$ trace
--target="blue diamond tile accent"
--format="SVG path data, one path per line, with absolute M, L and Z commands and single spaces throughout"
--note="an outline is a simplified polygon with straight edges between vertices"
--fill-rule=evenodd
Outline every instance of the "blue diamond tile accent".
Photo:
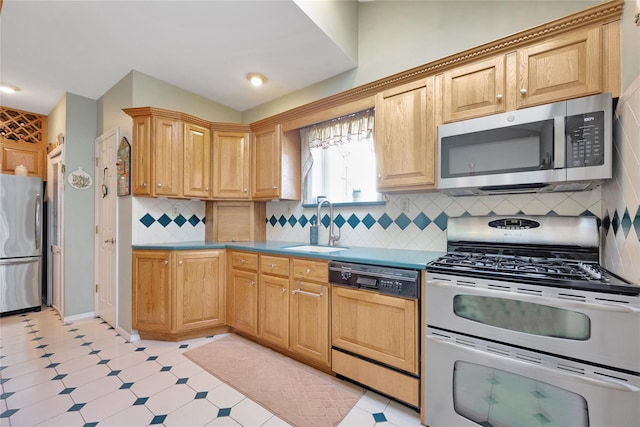
M 135 384 L 131 382 L 127 383 L 123 383 L 120 387 L 119 389 L 129 389 Z
M 431 220 L 422 212 L 416 216 L 413 221 L 413 222 L 420 230 L 424 230 L 431 222 Z
M 71 412 L 78 411 L 83 408 L 86 404 L 87 403 L 78 403 L 76 404 L 75 404 L 67 410 L 67 412 Z
M 100 360 L 98 363 L 98 365 L 106 364 L 109 363 L 110 360 L 108 359 L 102 359 L 104 360 Z
M 187 221 L 182 214 L 179 214 L 173 221 L 180 227 L 182 227 Z
M 152 420 L 150 423 L 150 425 L 163 424 L 164 420 L 166 419 L 167 415 L 156 415 Z
M 158 220 L 158 221 L 162 226 L 166 228 L 171 222 L 171 218 L 165 214 L 163 214 Z
M 147 348 L 143 347 L 137 347 L 135 351 L 138 352 L 143 351 Z
M 84 337 L 86 335 L 77 335 L 73 338 L 78 339 L 80 339 Z
M 286 223 L 286 218 L 283 216 L 285 215 L 281 215 L 278 219 L 278 223 L 282 226 L 284 226 Z
M 393 222 L 391 218 L 385 213 L 378 219 L 378 223 L 386 230 Z
M 77 388 L 73 387 L 69 387 L 71 388 L 66 388 L 59 393 L 61 395 L 65 394 L 69 394 L 75 390 Z
M 136 406 L 143 405 L 147 402 L 148 398 L 149 397 L 139 397 L 141 398 L 137 398 L 135 402 L 134 401 L 133 406 Z
M 81 345 L 82 346 L 89 346 L 93 343 L 91 342 L 86 342 Z
M 15 393 L 13 392 L 8 392 L 0 394 L 0 400 L 4 400 L 8 398 L 9 397 Z
M 602 221 L 602 225 L 606 236 L 608 233 L 610 228 L 611 222 L 608 210 L 607 210 L 605 214 L 605 216 Z
M 344 217 L 340 214 L 338 214 L 334 219 L 334 223 L 338 228 L 342 228 L 346 221 L 345 221 Z
M 54 368 L 58 366 L 60 364 L 58 363 L 52 363 L 48 365 L 44 368 Z
M 353 214 L 348 218 L 347 223 L 352 227 L 350 228 L 355 229 L 360 222 L 360 219 L 354 214 Z
M 633 221 L 633 226 L 635 230 L 637 238 L 640 242 L 640 204 L 637 209 L 635 217 Z
M 75 329 L 69 329 L 68 333 L 69 332 L 75 332 L 79 330 L 78 328 L 73 328 Z
M 194 399 L 202 399 L 207 397 L 208 392 L 197 392 Z
M 147 361 L 152 361 L 157 360 L 158 356 L 149 356 L 147 359 Z
M 448 216 L 443 212 L 442 212 L 432 221 L 443 231 L 446 229 L 448 220 Z
M 395 220 L 394 222 L 403 230 L 411 223 L 411 220 L 403 213 L 401 213 Z
M 1 414 L 0 413 L 0 418 L 8 418 L 15 414 L 17 411 L 18 413 L 18 409 L 9 409 L 11 410 L 7 410 Z
M 317 216 L 318 215 L 314 214 L 309 218 L 309 222 L 312 224 L 318 224 L 317 217 Z
M 550 210 L 547 214 L 547 216 L 559 216 L 558 213 L 557 214 L 554 210 Z
M 305 227 L 308 222 L 309 222 L 305 215 L 304 214 L 298 219 L 299 225 L 300 223 L 301 227 Z
M 106 375 L 108 376 L 116 376 L 121 373 L 121 370 L 113 370 Z
M 31 340 L 32 341 L 38 341 L 44 338 L 42 337 L 37 337 Z
M 220 408 L 218 412 L 217 417 L 226 417 L 230 415 L 231 409 L 232 408 Z
M 297 222 L 297 220 L 294 215 L 291 215 L 287 221 L 291 227 L 295 226 L 295 225 Z
M 101 350 L 94 350 L 89 353 L 91 355 L 99 354 L 97 353 L 101 352 Z
M 89 422 L 91 423 L 86 423 L 82 426 L 85 427 L 96 427 L 98 424 L 98 422 Z
M 321 223 L 324 227 L 328 227 L 330 223 L 330 219 L 328 215 L 326 213 L 321 219 Z
M 181 344 L 179 347 L 179 349 L 183 349 L 188 348 L 188 344 Z
M 177 384 L 186 384 L 188 382 L 188 378 L 179 378 L 176 383 Z
M 67 374 L 60 374 L 56 375 L 56 376 L 51 379 L 53 380 L 61 380 L 67 376 Z
M 194 213 L 188 220 L 188 221 L 191 225 L 195 227 L 200 221 L 200 220 Z
M 3 384 L 10 380 L 12 378 L 0 378 L 0 384 Z
M 629 214 L 628 209 L 625 208 L 625 209 L 621 222 L 622 229 L 626 240 L 626 238 L 627 238 L 632 225 L 632 222 Z
M 375 218 L 370 214 L 369 213 L 363 218 L 362 223 L 364 224 L 367 229 L 371 229 L 371 228 L 376 222 Z
M 44 358 L 49 357 L 55 354 L 53 353 L 46 353 L 42 355 L 41 358 Z
M 171 370 L 172 368 L 172 366 L 163 366 L 160 371 L 163 372 L 167 372 Z
M 49 345 L 47 344 L 43 344 L 38 346 L 37 345 L 36 349 L 43 349 L 47 347 Z
M 269 223 L 274 227 L 277 222 L 277 220 L 273 214 L 268 220 Z
M 141 219 L 140 217 L 140 222 L 145 226 L 148 228 L 155 222 L 155 220 L 151 215 L 147 213 Z
M 384 414 L 385 413 L 374 413 L 372 415 L 376 423 L 377 422 L 386 422 L 387 420 Z
M 614 233 L 614 235 L 617 235 L 618 230 L 620 226 L 620 221 L 619 216 L 617 210 L 613 212 L 615 213 L 614 214 L 612 220 L 612 226 Z

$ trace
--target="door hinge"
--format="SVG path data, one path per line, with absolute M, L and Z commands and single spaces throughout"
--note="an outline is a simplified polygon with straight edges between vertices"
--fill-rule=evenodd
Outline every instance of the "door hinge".
M 96 284 L 95 285 L 95 292 L 98 293 L 98 286 L 100 285 Z
M 66 167 L 63 163 L 61 166 L 61 172 L 63 175 L 66 171 Z
M 95 234 L 99 234 L 99 227 L 97 224 L 95 227 Z
M 95 159 L 95 165 L 96 167 L 99 166 L 99 159 L 97 156 Z

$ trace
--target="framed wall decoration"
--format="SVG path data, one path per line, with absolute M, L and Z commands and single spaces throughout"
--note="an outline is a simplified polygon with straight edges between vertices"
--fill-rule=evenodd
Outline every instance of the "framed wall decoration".
M 117 185 L 117 192 L 118 196 L 127 196 L 131 194 L 131 178 L 130 169 L 131 147 L 126 137 L 122 137 L 117 152 L 117 176 L 118 180 Z

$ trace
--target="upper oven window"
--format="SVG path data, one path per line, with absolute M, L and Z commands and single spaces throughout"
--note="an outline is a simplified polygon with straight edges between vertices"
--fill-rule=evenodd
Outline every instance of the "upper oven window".
M 468 295 L 456 295 L 453 302 L 455 314 L 460 317 L 487 325 L 524 333 L 544 336 L 584 341 L 589 339 L 591 334 L 590 319 L 587 315 L 579 312 L 533 303 L 509 299 Z

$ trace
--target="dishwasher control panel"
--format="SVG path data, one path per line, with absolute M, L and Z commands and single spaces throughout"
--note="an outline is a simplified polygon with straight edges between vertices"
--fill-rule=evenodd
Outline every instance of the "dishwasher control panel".
M 403 269 L 391 267 L 364 264 L 333 261 L 329 263 L 329 282 L 333 284 L 354 288 L 368 290 L 390 295 L 413 299 L 417 299 L 419 294 L 420 270 Z

